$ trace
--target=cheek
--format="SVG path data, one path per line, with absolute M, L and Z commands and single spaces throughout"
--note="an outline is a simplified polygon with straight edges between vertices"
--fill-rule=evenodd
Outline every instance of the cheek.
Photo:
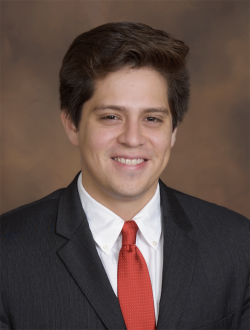
M 165 155 L 165 154 L 169 152 L 171 148 L 171 135 L 164 132 L 160 132 L 156 135 L 152 135 L 151 138 L 151 143 L 154 147 L 155 150 L 157 154 L 163 158 Z
M 84 152 L 84 150 L 88 150 L 87 152 L 94 155 L 98 158 L 98 155 L 101 154 L 105 153 L 109 150 L 112 143 L 115 139 L 115 135 L 112 129 L 103 129 L 99 127 L 96 125 L 88 125 L 85 130 L 83 135 L 81 138 L 82 144 L 81 148 Z

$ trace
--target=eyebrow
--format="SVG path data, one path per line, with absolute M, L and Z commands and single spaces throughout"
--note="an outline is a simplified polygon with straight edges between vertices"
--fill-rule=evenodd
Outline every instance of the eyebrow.
M 110 105 L 100 104 L 102 105 L 95 106 L 93 109 L 93 111 L 99 111 L 108 109 L 113 110 L 121 111 L 123 112 L 127 112 L 127 110 L 126 108 L 122 106 Z M 161 107 L 156 107 L 158 108 L 151 107 L 153 108 L 144 108 L 142 111 L 142 113 L 160 113 L 169 114 L 170 112 L 171 111 L 167 108 Z

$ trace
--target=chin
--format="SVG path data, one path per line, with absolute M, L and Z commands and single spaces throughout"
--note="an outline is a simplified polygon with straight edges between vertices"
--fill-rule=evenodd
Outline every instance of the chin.
M 130 198 L 136 198 L 136 197 L 141 195 L 147 191 L 147 185 L 143 184 L 133 183 L 131 184 L 127 182 L 125 183 L 120 183 L 119 186 L 113 186 L 112 188 L 114 196 L 119 198 L 120 196 L 120 199 L 125 198 L 125 199 Z

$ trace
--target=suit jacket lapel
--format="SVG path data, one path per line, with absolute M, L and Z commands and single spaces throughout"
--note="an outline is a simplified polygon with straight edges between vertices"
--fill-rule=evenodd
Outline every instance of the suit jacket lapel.
M 77 176 L 75 179 L 62 193 L 59 204 L 57 224 L 57 233 L 67 238 L 69 241 L 58 250 L 58 254 L 64 264 L 75 281 L 102 321 L 108 329 L 126 329 L 122 314 L 120 308 L 119 302 L 111 286 L 108 278 L 98 255 L 86 217 L 81 204 L 77 189 Z
M 164 252 L 162 287 L 159 312 L 159 316 L 157 325 L 157 329 L 178 329 L 178 325 L 185 303 L 193 275 L 194 268 L 198 250 L 197 244 L 187 236 L 192 231 L 192 226 L 177 198 L 172 189 L 168 188 L 160 181 L 161 195 L 161 201 L 163 217 Z

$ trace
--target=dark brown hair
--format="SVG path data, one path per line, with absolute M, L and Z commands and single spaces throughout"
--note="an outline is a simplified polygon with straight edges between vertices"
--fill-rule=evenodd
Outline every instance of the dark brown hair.
M 98 79 L 103 78 L 108 74 L 119 70 L 125 67 L 136 68 L 148 67 L 157 71 L 166 79 L 168 88 L 168 100 L 172 116 L 173 124 L 173 129 L 181 122 L 188 108 L 189 92 L 189 76 L 185 64 L 185 59 L 189 49 L 183 42 L 175 39 L 170 35 L 163 31 L 154 29 L 142 23 L 124 22 L 110 23 L 99 26 L 76 37 L 66 54 L 63 60 L 62 67 L 60 71 L 60 97 L 61 109 L 65 111 L 77 128 L 81 117 L 81 113 L 84 103 L 90 99 L 94 93 L 95 81 Z

